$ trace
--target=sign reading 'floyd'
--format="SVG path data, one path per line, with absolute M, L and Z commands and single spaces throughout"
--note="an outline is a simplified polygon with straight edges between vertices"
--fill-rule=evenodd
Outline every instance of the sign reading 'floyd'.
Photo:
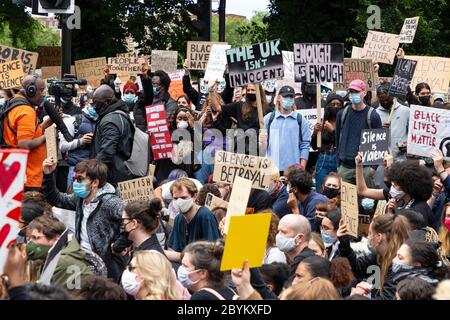
M 242 86 L 251 83 L 258 83 L 267 80 L 283 77 L 284 73 L 283 68 L 283 59 L 280 47 L 280 40 L 273 40 L 266 42 L 253 45 L 230 49 L 226 51 L 230 77 L 230 82 L 232 87 Z
M 295 80 L 297 82 L 321 83 L 326 82 L 340 83 L 344 82 L 344 45 L 341 43 L 301 43 L 299 44 L 294 44 L 294 58 Z

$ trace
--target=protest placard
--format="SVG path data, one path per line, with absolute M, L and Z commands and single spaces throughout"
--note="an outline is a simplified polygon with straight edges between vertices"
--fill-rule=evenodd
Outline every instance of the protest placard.
M 315 109 L 303 109 L 296 111 L 301 114 L 305 117 L 308 122 L 309 127 L 311 132 L 313 132 L 314 128 L 314 127 L 317 123 L 318 118 L 317 115 L 317 110 Z M 324 116 L 324 108 L 321 108 L 321 118 L 325 117 Z
M 177 71 L 169 74 L 171 81 L 168 92 L 169 92 L 170 96 L 176 101 L 179 97 L 184 95 L 182 77 L 183 79 L 184 72 L 183 70 L 179 70 Z
M 253 45 L 236 48 L 232 48 L 226 51 L 227 55 L 227 60 L 230 76 L 231 87 L 236 87 L 251 83 L 258 83 L 267 80 L 283 77 L 283 59 L 280 47 L 280 40 L 273 40 Z
M 423 82 L 429 84 L 431 88 L 433 93 L 442 93 L 447 94 L 449 86 L 450 78 L 450 58 L 439 57 L 423 56 L 406 56 L 403 58 L 417 61 L 417 63 L 413 78 L 411 83 L 411 87 L 413 91 L 416 85 Z
M 44 79 L 60 79 L 61 77 L 61 66 L 49 66 L 45 67 L 42 67 L 41 70 L 41 78 Z M 72 64 L 70 72 L 71 74 L 75 74 L 76 72 L 74 64 L 73 66 Z
M 125 203 L 129 203 L 135 201 L 147 201 L 151 200 L 154 196 L 153 191 L 153 177 L 150 175 L 143 177 L 139 178 L 121 182 L 118 183 L 118 187 L 120 192 L 121 197 Z
M 374 62 L 389 64 L 393 64 L 399 45 L 400 37 L 399 35 L 374 31 L 369 31 L 363 48 L 360 54 L 360 59 L 367 59 L 369 58 L 374 60 Z
M 256 268 L 262 266 L 266 249 L 268 236 L 270 227 L 271 214 L 267 213 L 263 213 L 261 214 L 254 214 L 242 216 L 235 216 L 231 217 L 230 227 L 226 238 L 223 255 L 220 268 L 221 271 L 225 271 L 239 268 L 239 269 L 243 268 L 244 261 L 248 259 L 248 264 L 249 268 Z
M 86 79 L 88 84 L 95 88 L 99 87 L 102 79 L 104 78 L 104 70 L 107 62 L 105 57 L 101 57 L 97 58 L 94 58 L 75 61 L 76 74 L 78 79 Z
M 226 44 L 212 44 L 211 50 L 207 64 L 204 80 L 207 81 L 211 84 L 213 84 L 217 81 L 221 81 L 223 77 L 226 67 L 227 62 L 226 55 L 226 51 L 232 47 Z
M 229 229 L 230 217 L 238 215 L 245 215 L 250 194 L 252 187 L 252 181 L 238 176 L 235 179 L 233 184 L 229 202 L 227 209 L 226 218 L 224 228 L 224 233 L 227 234 Z
M 450 160 L 450 111 L 443 109 L 413 105 L 410 105 L 410 112 L 408 138 L 408 154 L 426 157 L 430 157 L 431 152 L 435 152 L 441 150 L 446 160 Z
M 362 155 L 362 165 L 382 165 L 385 157 L 388 152 L 389 144 L 389 129 L 383 129 L 365 129 L 361 131 L 361 137 L 360 142 L 359 151 Z
M 45 130 L 46 144 L 47 157 L 53 157 L 53 158 L 56 162 L 58 158 L 58 148 L 57 137 L 56 126 L 52 125 Z
M 0 274 L 2 274 L 4 265 L 10 245 L 15 242 L 18 234 L 20 230 L 19 225 L 24 186 L 26 175 L 27 160 L 29 151 L 22 149 L 0 149 L 0 233 Z
M 359 218 L 358 231 L 358 235 L 362 236 L 367 237 L 369 233 L 370 223 L 371 223 L 371 219 L 370 215 L 359 215 L 358 218 Z
M 234 183 L 236 177 L 242 177 L 253 182 L 253 188 L 263 190 L 267 190 L 269 187 L 270 180 L 275 172 L 275 166 L 271 159 L 268 158 L 242 154 L 232 153 L 221 150 L 216 152 L 213 179 L 216 182 L 222 182 L 232 184 Z
M 37 66 L 37 62 L 39 54 L 37 53 L 27 51 L 6 46 L 0 45 L 0 63 L 8 62 L 14 60 L 21 60 L 24 74 L 34 74 Z
M 358 79 L 363 80 L 367 85 L 369 91 L 375 90 L 375 86 L 376 82 L 372 61 L 371 59 L 354 59 L 344 58 L 344 83 L 335 83 L 334 90 L 347 90 L 347 89 L 352 81 Z
M 132 54 L 124 54 L 120 56 L 108 58 L 108 64 L 110 73 L 115 74 L 125 74 L 129 75 L 136 76 L 141 73 L 142 64 L 148 64 L 147 58 L 142 56 L 140 57 L 136 55 Z
M 413 43 L 413 42 L 418 25 L 418 22 L 420 17 L 414 17 L 412 18 L 406 18 L 404 22 L 404 24 L 400 33 L 400 43 Z
M 24 78 L 24 74 L 22 64 L 20 60 L 11 61 L 4 63 L 0 64 L 0 88 L 4 89 L 17 88 L 21 88 L 21 82 Z
M 264 91 L 271 92 L 272 92 L 276 91 L 277 85 L 277 79 L 272 79 L 270 80 L 266 80 L 262 82 L 261 81 L 261 85 Z
M 379 200 L 374 214 L 374 217 L 381 215 L 384 215 L 386 213 L 387 205 L 387 201 L 385 200 Z
M 40 46 L 37 51 L 39 55 L 37 63 L 37 68 L 40 68 L 50 66 L 60 66 L 62 61 L 61 54 L 61 47 L 44 46 Z
M 389 96 L 396 97 L 403 99 L 405 99 L 413 77 L 417 63 L 417 61 L 405 59 L 399 59 L 396 67 L 389 91 Z
M 363 48 L 358 47 L 354 46 L 352 46 L 352 50 L 351 57 L 353 59 L 361 59 L 361 53 Z
M 153 73 L 158 70 L 162 70 L 168 73 L 176 72 L 177 68 L 178 52 L 176 51 L 162 50 L 152 50 L 151 57 L 151 69 Z
M 289 80 L 293 82 L 295 81 L 294 57 L 294 55 L 293 51 L 282 51 L 283 63 L 284 75 L 283 79 L 285 80 Z
M 228 208 L 228 202 L 216 196 L 211 193 L 208 193 L 206 199 L 205 203 L 205 207 L 212 211 L 215 208 Z
M 220 42 L 198 41 L 188 41 L 187 46 L 187 57 L 188 65 L 190 70 L 206 70 L 208 62 L 211 56 L 212 50 L 213 45 L 224 45 L 228 46 L 226 42 Z M 223 53 L 223 48 L 219 50 Z M 231 48 L 229 45 L 227 49 Z
M 147 126 L 150 133 L 150 143 L 152 147 L 153 156 L 153 160 L 168 159 L 172 158 L 173 154 L 173 145 L 170 132 L 168 126 L 165 112 L 164 103 L 159 103 L 149 106 L 145 106 L 146 114 Z
M 294 61 L 295 81 L 298 82 L 321 83 L 326 82 L 342 83 L 344 80 L 344 45 L 341 43 L 296 43 L 294 46 Z
M 359 212 L 358 208 L 358 204 L 357 191 L 356 186 L 345 182 L 341 180 L 341 208 L 342 218 L 344 222 L 347 226 L 347 228 L 349 235 L 356 237 L 358 236 L 358 226 L 359 222 L 358 213 Z

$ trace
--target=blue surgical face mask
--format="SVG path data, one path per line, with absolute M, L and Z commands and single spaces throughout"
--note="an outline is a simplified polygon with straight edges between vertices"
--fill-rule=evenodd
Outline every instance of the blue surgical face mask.
M 153 87 L 153 92 L 154 96 L 157 96 L 159 93 L 161 89 L 160 87 Z
M 94 107 L 90 105 L 90 106 L 87 107 L 87 111 L 90 116 L 94 118 L 97 118 L 98 116 L 98 115 Z
M 288 253 L 292 251 L 297 247 L 296 240 L 296 236 L 292 238 L 288 238 L 280 234 L 277 234 L 276 237 L 276 245 L 280 251 L 285 252 L 283 253 Z
M 367 210 L 373 209 L 374 205 L 374 200 L 372 199 L 364 198 L 363 200 L 362 198 L 361 204 L 364 209 Z
M 74 195 L 80 198 L 85 199 L 89 196 L 90 192 L 87 187 L 85 183 L 75 182 L 73 184 L 73 191 Z
M 6 101 L 6 99 L 5 98 L 1 98 L 0 101 L 0 107 L 3 107 L 5 105 Z
M 337 241 L 337 237 L 333 237 L 329 235 L 326 231 L 322 230 L 321 232 L 321 236 L 325 244 L 325 245 L 329 246 L 333 244 Z
M 190 271 L 186 270 L 184 266 L 182 265 L 178 268 L 177 275 L 178 279 L 184 287 L 188 287 L 194 285 L 200 281 L 200 279 L 199 279 L 196 281 L 192 281 L 189 277 L 190 274 L 195 273 L 200 271 L 200 269 L 197 269 L 193 271 Z
M 132 104 L 130 103 L 135 103 L 136 99 L 136 96 L 134 94 L 130 93 L 131 94 L 126 94 L 123 96 L 123 100 L 127 103 Z
M 65 104 L 64 105 L 68 104 L 70 100 L 67 100 L 63 98 L 60 98 L 61 103 Z
M 359 93 L 353 93 L 349 95 L 349 99 L 351 103 L 356 105 L 360 103 L 361 103 L 362 100 Z
M 294 103 L 294 99 L 292 98 L 282 98 L 282 106 L 285 110 L 289 110 L 293 107 Z

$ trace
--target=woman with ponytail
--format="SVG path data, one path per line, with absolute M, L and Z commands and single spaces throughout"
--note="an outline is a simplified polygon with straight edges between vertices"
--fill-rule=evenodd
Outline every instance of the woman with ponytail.
M 188 245 L 184 250 L 182 256 L 182 264 L 178 270 L 178 279 L 188 290 L 194 292 L 190 300 L 235 300 L 239 297 L 232 289 L 227 286 L 226 281 L 226 273 L 220 271 L 220 268 L 224 247 L 223 241 L 219 240 L 215 242 L 201 241 L 194 242 Z
M 347 257 L 355 275 L 360 280 L 365 280 L 370 277 L 375 279 L 374 285 L 364 282 L 359 283 L 356 288 L 356 293 L 365 295 L 372 294 L 372 298 L 386 300 L 390 300 L 394 299 L 396 290 L 392 276 L 391 265 L 393 260 L 396 256 L 398 250 L 405 241 L 409 239 L 410 226 L 408 221 L 404 216 L 391 214 L 385 214 L 374 218 L 369 229 L 369 243 L 372 248 L 371 253 L 357 257 L 350 245 L 350 239 L 348 232 L 347 225 L 341 221 L 337 234 L 340 243 L 339 246 L 340 256 Z M 371 266 L 378 266 L 379 268 L 372 269 Z

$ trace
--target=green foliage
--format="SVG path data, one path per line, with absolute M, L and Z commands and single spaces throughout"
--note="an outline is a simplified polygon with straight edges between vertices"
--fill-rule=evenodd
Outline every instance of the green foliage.
M 243 27 L 248 25 L 249 23 L 247 19 L 243 19 L 236 17 L 227 17 L 225 24 L 225 41 L 233 47 L 238 47 L 251 44 L 250 38 L 238 30 Z M 212 33 L 212 41 L 218 41 L 219 37 L 219 15 L 213 15 L 212 20 L 212 27 L 211 25 Z

